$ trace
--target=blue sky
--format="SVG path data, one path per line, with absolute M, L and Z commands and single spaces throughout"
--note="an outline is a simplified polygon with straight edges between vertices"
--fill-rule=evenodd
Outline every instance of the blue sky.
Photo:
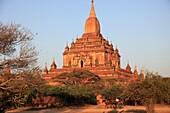
M 137 65 L 138 71 L 147 69 L 151 71 L 157 72 L 165 76 L 170 76 L 170 0 L 103 0 L 95 0 L 95 8 L 97 17 L 100 22 L 101 28 L 101 32 L 105 38 L 108 37 L 109 41 L 112 41 L 114 48 L 118 46 L 121 56 L 121 65 L 124 69 L 128 60 L 130 62 L 132 69 Z M 49 67 L 54 57 L 58 67 L 62 67 L 63 62 L 62 55 L 67 41 L 70 46 L 71 41 L 76 38 L 77 34 L 80 38 L 84 31 L 84 25 L 87 18 L 88 18 L 91 5 L 91 0 L 0 0 L 0 21 L 4 23 L 9 23 L 14 22 L 23 26 L 29 29 L 34 33 L 39 33 L 35 37 L 34 42 L 40 52 L 38 64 L 43 68 L 46 62 Z

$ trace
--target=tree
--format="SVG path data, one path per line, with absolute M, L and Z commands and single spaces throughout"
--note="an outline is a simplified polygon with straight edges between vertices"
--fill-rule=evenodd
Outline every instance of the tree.
M 38 53 L 36 50 L 35 46 L 33 46 L 32 41 L 34 36 L 32 32 L 23 27 L 20 26 L 22 25 L 17 24 L 13 24 L 5 25 L 2 23 L 0 23 L 0 68 L 2 72 L 2 68 L 3 70 L 6 64 L 7 64 L 13 69 L 18 71 L 20 69 L 28 69 L 32 68 L 32 66 L 34 66 L 37 60 L 37 57 Z
M 20 25 L 16 24 L 11 24 L 5 25 L 2 23 L 0 23 L 0 70 L 1 72 L 0 77 L 2 78 L 0 81 L 0 111 L 4 112 L 6 109 L 11 108 L 18 107 L 22 105 L 26 105 L 26 99 L 27 101 L 29 95 L 33 90 L 37 90 L 41 89 L 42 85 L 44 82 L 41 77 L 41 73 L 39 69 L 35 67 L 36 65 L 35 66 L 37 59 L 38 52 L 37 52 L 35 47 L 32 43 L 34 37 L 33 33 Z M 10 66 L 7 68 L 11 68 L 11 71 L 7 73 L 3 73 L 3 71 L 6 65 Z
M 4 110 L 6 109 L 15 108 L 28 105 L 27 104 L 27 102 L 29 95 L 33 92 L 41 92 L 41 88 L 42 90 L 44 85 L 45 87 L 44 81 L 40 76 L 40 75 L 41 74 L 37 73 L 32 74 L 32 73 L 27 71 L 27 72 L 22 73 L 18 74 L 10 74 L 10 76 L 6 75 L 7 78 L 8 76 L 8 79 L 4 78 L 5 80 L 0 85 L 0 105 Z
M 170 90 L 169 83 L 164 80 L 163 77 L 162 77 L 156 73 L 148 72 L 146 72 L 144 81 L 143 79 L 137 79 L 137 80 L 130 83 L 127 87 L 127 88 L 124 93 L 128 97 L 126 98 L 136 102 L 139 101 L 144 105 L 146 106 L 146 109 L 147 113 L 154 113 L 154 104 L 157 103 L 161 102 L 165 102 L 169 103 L 170 94 Z
M 55 97 L 57 98 L 55 99 L 59 99 L 61 100 L 59 104 L 63 106 L 81 105 L 86 104 L 97 104 L 97 102 L 96 97 L 94 93 L 93 88 L 89 87 L 79 84 L 77 85 L 73 85 L 57 86 L 49 86 L 44 89 L 44 91 L 42 91 L 42 95 L 39 95 L 43 98 L 48 96 Z
M 117 98 L 119 98 L 120 100 L 122 92 L 122 88 L 121 85 L 117 84 L 119 85 L 113 85 L 113 86 L 109 88 L 105 88 L 101 90 L 101 94 L 107 99 L 114 100 Z
M 75 70 L 71 72 L 70 73 L 66 72 L 56 76 L 56 77 L 53 78 L 55 81 L 61 84 L 68 85 L 78 85 L 82 84 L 83 85 L 94 86 L 97 84 L 95 83 L 101 80 L 99 76 L 94 74 L 94 73 L 91 72 L 86 70 Z

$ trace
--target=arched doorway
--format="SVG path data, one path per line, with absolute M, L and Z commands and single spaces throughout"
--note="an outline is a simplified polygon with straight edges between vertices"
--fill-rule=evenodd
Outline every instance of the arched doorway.
M 81 65 L 81 68 L 83 68 L 84 63 L 81 59 L 81 63 L 80 61 Z

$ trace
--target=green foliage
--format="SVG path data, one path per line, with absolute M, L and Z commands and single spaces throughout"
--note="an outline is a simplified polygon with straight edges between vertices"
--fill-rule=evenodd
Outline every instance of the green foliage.
M 169 104 L 170 92 L 170 87 L 169 78 L 166 78 L 166 79 L 162 77 L 156 73 L 147 72 L 144 80 L 142 79 L 138 79 L 135 81 L 134 81 L 128 85 L 124 93 L 127 97 L 127 99 L 131 100 L 136 102 L 139 101 L 144 105 L 146 105 L 147 111 L 149 113 L 153 113 L 154 111 L 154 103 L 165 103 Z
M 58 96 L 62 91 L 63 90 L 59 87 L 55 86 L 45 86 L 44 90 L 42 91 L 44 92 L 40 92 L 44 95 L 42 96 Z
M 116 100 L 114 99 L 119 98 L 120 99 L 122 95 L 122 86 L 120 85 L 113 85 L 113 86 L 109 88 L 105 88 L 101 90 L 100 94 L 102 95 L 107 99 Z
M 60 87 L 53 87 L 49 88 L 46 92 L 50 92 L 50 94 L 46 93 L 47 94 L 53 96 L 58 96 L 61 98 L 64 105 L 72 105 L 88 103 L 89 104 L 96 104 L 97 102 L 95 94 L 101 94 L 106 97 L 109 98 L 119 98 L 122 91 L 121 86 L 119 85 L 115 85 L 116 79 L 100 79 L 100 77 L 88 71 L 84 70 L 75 70 L 69 73 L 63 73 L 53 78 L 55 81 L 61 84 Z
M 55 79 L 55 81 L 65 85 L 71 85 L 76 84 L 74 85 L 78 84 L 91 85 L 96 85 L 94 84 L 98 81 L 100 81 L 100 77 L 86 70 L 75 70 L 69 73 L 65 72 L 67 73 L 63 73 L 59 75 L 58 75 L 52 79 Z
M 62 100 L 60 104 L 64 105 L 65 106 L 75 105 L 88 104 L 96 104 L 97 102 L 94 94 L 92 90 L 92 89 L 82 85 L 77 85 L 79 86 L 74 85 L 70 85 L 68 86 L 50 86 L 46 87 L 46 89 L 43 93 L 44 96 L 54 96 L 58 97 Z
M 72 105 L 87 104 L 95 104 L 97 103 L 96 99 L 95 94 L 97 91 L 96 87 L 100 86 L 99 82 L 100 83 L 102 81 L 99 76 L 96 75 L 88 71 L 84 70 L 75 70 L 69 73 L 63 73 L 54 77 L 55 81 L 61 83 L 59 84 L 64 84 L 59 87 L 54 88 L 54 86 L 48 89 L 52 91 L 46 91 L 52 93 L 48 95 L 54 96 L 53 95 L 59 96 L 62 99 L 63 105 Z
M 141 101 L 143 103 L 147 103 L 145 102 L 149 101 L 147 100 L 152 98 L 155 102 L 160 103 L 168 103 L 169 105 L 170 91 L 170 87 L 169 78 L 164 78 L 159 75 L 156 73 L 147 72 L 146 75 L 145 79 L 144 80 L 138 79 L 129 84 L 125 92 L 127 97 L 132 100 L 137 101 Z

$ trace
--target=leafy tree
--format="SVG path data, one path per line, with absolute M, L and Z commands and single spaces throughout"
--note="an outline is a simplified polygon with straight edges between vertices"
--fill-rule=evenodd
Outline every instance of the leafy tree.
M 68 85 L 81 85 L 79 84 L 85 85 L 94 86 L 96 82 L 100 81 L 101 80 L 99 76 L 94 74 L 94 73 L 91 72 L 86 70 L 75 70 L 69 73 L 68 72 L 60 74 L 53 78 L 55 81 L 61 84 Z
M 164 80 L 161 76 L 156 73 L 147 72 L 145 75 L 146 75 L 145 79 L 138 79 L 135 81 L 134 81 L 127 86 L 127 88 L 124 93 L 126 94 L 128 100 L 129 99 L 135 101 L 140 101 L 144 106 L 145 104 L 146 108 L 147 113 L 154 113 L 154 104 L 160 102 L 165 102 L 169 103 L 169 101 L 170 95 L 169 97 L 170 92 L 170 88 L 169 83 L 165 82 L 167 80 Z
M 99 94 L 101 94 L 106 97 L 112 98 L 112 99 L 116 97 L 116 96 L 118 97 L 121 92 L 120 86 L 116 85 L 115 84 L 116 80 L 114 79 L 100 79 L 100 77 L 86 70 L 75 70 L 69 73 L 63 73 L 53 78 L 56 82 L 58 82 L 62 87 L 63 85 L 62 90 L 68 93 L 66 94 L 70 94 L 66 96 L 71 96 L 75 97 L 70 100 L 77 100 L 73 102 L 81 103 L 92 103 L 96 104 L 96 100 L 95 96 Z M 85 99 L 90 101 L 88 102 L 83 99 L 85 98 L 87 98 Z M 111 95 L 115 93 L 117 94 L 113 95 Z M 81 100 L 81 102 L 80 101 Z
M 65 106 L 77 105 L 90 104 L 95 104 L 97 103 L 96 98 L 94 94 L 93 89 L 86 86 L 80 85 L 67 85 L 65 86 L 50 86 L 46 87 L 44 91 L 42 92 L 44 96 L 60 97 L 59 98 L 61 99 L 60 104 L 64 105 Z
M 115 102 L 116 99 L 119 98 L 117 99 L 122 99 L 122 95 L 123 89 L 122 85 L 119 84 L 115 85 L 117 84 L 113 85 L 112 87 L 106 87 L 102 89 L 101 88 L 100 94 L 104 96 L 106 100 L 111 100 L 109 101 Z

